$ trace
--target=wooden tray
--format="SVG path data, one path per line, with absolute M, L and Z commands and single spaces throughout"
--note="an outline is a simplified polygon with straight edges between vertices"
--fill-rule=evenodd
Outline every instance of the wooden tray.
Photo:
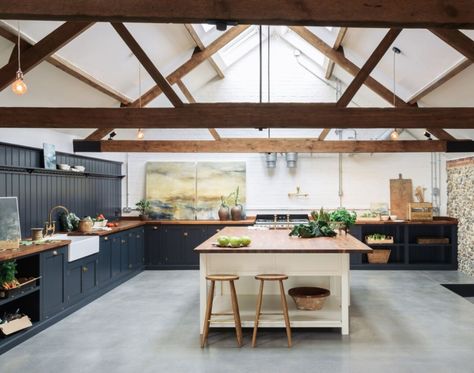
M 445 237 L 420 237 L 416 238 L 416 243 L 419 244 L 448 244 L 450 243 L 450 239 Z
M 39 277 L 35 277 L 37 278 L 32 278 L 23 282 L 21 282 L 21 278 L 18 280 L 22 283 L 20 283 L 20 285 L 15 288 L 11 289 L 6 289 L 0 288 L 0 299 L 4 299 L 14 297 L 18 296 L 17 295 L 27 291 L 37 286 L 37 280 L 41 278 Z
M 366 240 L 365 238 L 366 244 L 392 244 L 394 243 L 394 239 L 393 237 L 384 239 L 377 239 L 379 240 L 372 239 L 366 236 Z
M 356 221 L 356 223 L 359 222 L 377 222 L 381 221 L 380 217 L 358 217 Z

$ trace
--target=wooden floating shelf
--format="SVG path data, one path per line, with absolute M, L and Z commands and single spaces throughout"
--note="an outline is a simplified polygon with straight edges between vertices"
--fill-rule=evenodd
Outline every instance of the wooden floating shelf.
M 48 169 L 32 167 L 10 166 L 0 165 L 0 172 L 18 173 L 31 174 L 54 175 L 62 176 L 85 177 L 111 178 L 124 178 L 126 175 L 114 175 L 97 173 L 87 172 L 80 172 Z

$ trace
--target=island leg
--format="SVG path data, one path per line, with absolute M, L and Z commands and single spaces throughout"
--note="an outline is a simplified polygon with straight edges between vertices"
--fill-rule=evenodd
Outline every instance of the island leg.
M 206 254 L 200 254 L 200 322 L 199 320 L 200 328 L 200 337 L 202 341 L 202 339 L 204 326 L 205 312 L 207 296 L 207 284 L 206 277 L 207 273 L 206 262 Z
M 349 335 L 349 294 L 350 290 L 349 273 L 350 268 L 349 265 L 349 254 L 342 254 L 342 260 L 341 283 L 341 315 L 342 327 L 341 331 L 342 335 Z

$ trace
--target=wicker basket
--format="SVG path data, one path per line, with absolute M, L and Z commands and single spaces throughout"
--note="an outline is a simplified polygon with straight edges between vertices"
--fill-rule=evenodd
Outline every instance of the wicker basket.
M 368 262 L 372 264 L 384 264 L 388 263 L 391 251 L 390 249 L 374 249 L 372 252 L 367 254 L 368 258 Z
M 317 287 L 299 287 L 290 289 L 288 293 L 293 299 L 296 305 L 297 309 L 302 310 L 306 310 L 311 311 L 316 310 L 320 310 L 323 306 L 327 297 L 330 295 L 330 291 L 326 289 Z

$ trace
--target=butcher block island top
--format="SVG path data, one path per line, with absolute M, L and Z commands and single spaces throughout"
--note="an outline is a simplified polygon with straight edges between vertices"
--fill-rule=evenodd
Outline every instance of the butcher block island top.
M 333 237 L 301 238 L 289 236 L 290 231 L 286 229 L 280 230 L 271 230 L 255 229 L 247 227 L 227 227 L 194 249 L 200 253 L 337 253 L 341 254 L 348 253 L 367 253 L 372 251 L 372 249 L 349 234 L 345 235 L 344 234 Z M 218 236 L 248 236 L 252 241 L 248 247 L 241 247 L 237 248 L 216 246 Z

